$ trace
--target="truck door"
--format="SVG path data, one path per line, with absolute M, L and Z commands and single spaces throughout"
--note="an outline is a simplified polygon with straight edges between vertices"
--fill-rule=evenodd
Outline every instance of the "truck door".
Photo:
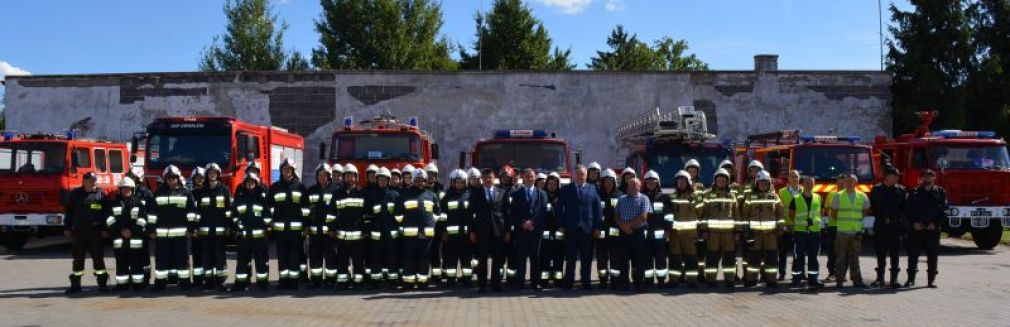
M 71 154 L 70 176 L 75 177 L 70 188 L 81 186 L 81 175 L 92 170 L 92 162 L 91 151 L 85 147 L 74 147 Z
M 107 189 L 113 187 L 113 184 L 108 165 L 107 149 L 103 148 L 93 148 L 94 158 L 94 171 L 98 177 L 97 183 L 99 187 Z
M 129 165 L 127 156 L 122 149 L 108 149 L 108 164 L 109 172 L 113 185 L 118 185 L 126 172 Z

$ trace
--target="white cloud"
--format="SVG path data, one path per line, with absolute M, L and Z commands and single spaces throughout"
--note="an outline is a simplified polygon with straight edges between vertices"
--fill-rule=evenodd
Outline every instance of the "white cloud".
M 536 0 L 539 2 L 549 7 L 556 8 L 565 14 L 574 15 L 582 13 L 585 9 L 591 5 L 594 0 Z
M 289 4 L 293 1 L 291 0 L 278 0 L 277 3 L 283 5 Z
M 616 11 L 620 11 L 624 10 L 626 6 L 624 0 L 607 0 L 604 5 L 604 8 L 608 11 L 614 12 Z
M 20 68 L 16 67 L 5 61 L 0 61 L 0 81 L 3 81 L 7 75 L 30 75 L 31 73 L 27 71 Z

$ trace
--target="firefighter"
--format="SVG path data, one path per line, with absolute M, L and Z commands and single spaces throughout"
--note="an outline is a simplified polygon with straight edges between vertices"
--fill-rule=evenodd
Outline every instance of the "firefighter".
M 538 189 L 544 190 L 545 188 L 546 181 L 547 175 L 543 173 L 537 173 L 534 183 L 534 187 Z
M 71 286 L 64 293 L 71 294 L 81 292 L 81 279 L 84 273 L 85 256 L 90 255 L 92 259 L 92 264 L 100 292 L 104 293 L 108 291 L 107 285 L 109 277 L 104 263 L 103 238 L 107 237 L 106 220 L 111 212 L 105 191 L 97 187 L 97 174 L 88 171 L 83 177 L 82 186 L 74 189 L 69 196 L 64 217 L 65 235 L 72 240 L 72 273 L 69 277 Z
M 797 286 L 803 279 L 807 280 L 809 288 L 818 289 L 824 286 L 818 281 L 819 271 L 819 264 L 818 259 L 821 238 L 820 233 L 823 201 L 822 197 L 812 191 L 816 181 L 812 176 L 802 177 L 802 193 L 794 197 L 789 203 L 786 226 L 790 229 L 794 236 L 795 246 L 792 270 L 792 286 Z
M 201 244 L 202 256 L 202 262 L 196 263 L 194 255 L 194 265 L 199 264 L 202 268 L 204 276 L 204 290 L 210 290 L 215 289 L 221 291 L 225 290 L 224 283 L 228 275 L 226 264 L 226 251 L 225 247 L 229 236 L 229 226 L 231 226 L 231 206 L 232 197 L 228 186 L 224 185 L 220 179 L 221 169 L 216 163 L 209 163 L 205 169 L 206 179 L 202 192 L 194 193 L 195 201 L 197 202 L 199 218 L 195 240 L 199 240 Z M 194 269 L 194 278 L 196 275 L 196 269 Z
M 756 181 L 756 177 L 760 172 L 765 170 L 763 165 L 760 161 L 756 160 L 751 160 L 748 165 L 747 172 L 748 173 L 745 185 L 740 185 L 746 190 L 753 190 L 753 185 Z
M 507 285 L 514 285 L 514 278 L 516 274 L 515 267 L 517 259 L 514 256 L 516 252 L 514 248 L 514 243 L 509 240 L 505 246 L 505 263 L 502 269 L 504 269 L 503 274 L 506 278 Z M 516 184 L 514 179 L 515 175 L 514 169 L 510 166 L 506 164 L 498 173 L 499 186 L 504 190 L 509 203 L 511 203 L 510 195 L 515 188 Z M 507 222 L 506 228 L 514 235 L 514 231 L 511 229 L 515 227 Z
M 395 168 L 390 170 L 390 189 L 398 192 L 401 190 L 402 180 L 402 172 L 398 169 Z
M 155 203 L 153 193 L 145 182 L 144 177 L 145 173 L 142 167 L 132 167 L 129 173 L 126 177 L 133 179 L 135 183 L 135 187 L 134 192 L 144 201 L 147 212 L 150 212 Z M 143 283 L 145 286 L 150 283 L 151 271 L 151 257 L 150 242 L 146 240 L 143 243 L 143 247 L 142 251 L 145 255 L 142 256 L 144 274 L 143 279 Z
M 627 192 L 626 191 L 627 184 L 632 178 L 636 178 L 637 174 L 635 170 L 630 167 L 626 167 L 621 174 L 621 178 L 618 189 L 623 193 Z
M 118 183 L 119 193 L 110 204 L 112 214 L 107 218 L 106 225 L 114 236 L 113 245 L 116 261 L 116 290 L 126 290 L 132 285 L 133 289 L 138 291 L 143 289 L 146 285 L 143 268 L 144 245 L 145 241 L 144 232 L 147 214 L 146 203 L 136 192 L 136 182 L 130 178 L 124 178 Z
M 152 290 L 156 292 L 162 291 L 174 279 L 183 290 L 188 290 L 190 286 L 190 270 L 187 240 L 190 236 L 190 227 L 197 221 L 196 205 L 192 193 L 186 188 L 180 171 L 175 165 L 170 165 L 164 169 L 163 177 L 164 183 L 155 195 L 155 207 L 152 214 L 148 216 L 148 221 L 149 230 L 154 230 L 156 267 L 155 274 L 155 284 Z
M 421 289 L 426 288 L 429 276 L 430 262 L 430 244 L 434 235 L 434 216 L 440 212 L 437 196 L 427 189 L 427 174 L 424 170 L 416 169 L 412 175 L 413 179 L 412 188 L 403 194 L 398 211 L 403 213 L 402 223 L 403 229 L 403 276 L 404 288 L 409 289 L 415 287 Z
M 366 168 L 365 180 L 366 182 L 366 188 L 372 188 L 376 183 L 376 175 L 379 171 L 379 167 L 373 164 L 369 164 Z
M 641 193 L 648 197 L 651 205 L 651 212 L 647 215 L 648 230 L 646 244 L 648 253 L 644 275 L 646 285 L 651 286 L 655 282 L 658 287 L 665 287 L 669 273 L 669 239 L 668 232 L 671 226 L 665 219 L 670 197 L 662 192 L 660 176 L 653 170 L 648 170 L 644 176 L 645 180 Z
M 353 285 L 358 286 L 362 284 L 366 273 L 365 254 L 366 231 L 365 218 L 365 201 L 367 194 L 365 190 L 359 186 L 357 168 L 351 164 L 347 164 L 344 168 L 344 188 L 339 190 L 333 201 L 337 212 L 335 231 L 337 243 L 337 271 L 336 283 L 339 288 L 346 289 Z
M 861 245 L 863 230 L 863 219 L 870 208 L 870 201 L 864 193 L 855 189 L 858 179 L 855 175 L 849 175 L 845 180 L 845 189 L 834 194 L 830 209 L 831 215 L 837 222 L 837 233 L 835 246 L 836 254 L 836 287 L 842 287 L 845 281 L 846 271 L 851 271 L 851 276 L 854 288 L 865 288 L 859 265 L 859 253 L 861 249 Z
M 870 285 L 874 287 L 885 287 L 884 276 L 887 265 L 887 259 L 890 258 L 890 288 L 899 288 L 898 275 L 900 271 L 899 256 L 905 222 L 904 210 L 907 193 L 904 187 L 898 183 L 900 174 L 897 169 L 889 167 L 885 172 L 885 177 L 883 181 L 872 188 L 869 197 L 871 209 L 875 216 L 873 228 L 873 243 L 877 261 L 875 281 Z
M 746 255 L 745 286 L 752 287 L 762 278 L 769 288 L 777 287 L 778 275 L 778 238 L 784 221 L 781 221 L 782 213 L 782 205 L 777 193 L 773 190 L 771 176 L 767 171 L 762 171 L 757 174 L 753 190 L 745 197 L 741 217 L 744 221 L 748 221 L 747 235 L 746 239 L 749 244 Z
M 471 167 L 468 171 L 468 185 L 471 190 L 475 189 L 479 189 L 481 186 L 481 171 L 475 167 Z
M 428 176 L 427 184 L 429 189 L 430 190 L 437 195 L 443 196 L 442 192 L 445 190 L 443 185 L 438 180 L 439 175 L 439 171 L 437 165 L 433 162 L 426 165 L 425 170 Z
M 702 208 L 703 226 L 703 235 L 706 239 L 707 248 L 705 250 L 706 254 L 705 277 L 706 281 L 710 287 L 715 287 L 721 264 L 725 288 L 733 289 L 737 277 L 735 253 L 735 241 L 740 238 L 737 230 L 738 212 L 738 204 L 736 192 L 730 188 L 729 182 L 730 174 L 724 169 L 718 169 L 715 174 L 713 187 L 704 194 L 704 204 Z
M 599 163 L 594 161 L 594 162 L 590 163 L 587 169 L 587 183 L 599 186 L 599 183 L 601 178 L 602 168 Z
M 700 180 L 701 166 L 699 162 L 695 159 L 689 159 L 685 164 L 684 169 L 690 174 L 692 182 L 692 186 L 696 189 L 695 190 L 700 192 L 705 190 L 705 186 Z
M 392 175 L 390 170 L 384 167 L 376 174 L 377 190 L 366 202 L 366 209 L 370 210 L 373 217 L 373 224 L 370 230 L 370 279 L 373 288 L 379 288 L 383 278 L 389 282 L 391 287 L 395 287 L 400 274 L 400 254 L 401 249 L 400 240 L 399 222 L 396 218 L 400 215 L 396 210 L 400 194 L 392 186 Z
M 620 235 L 619 230 L 613 218 L 615 213 L 615 209 L 618 201 L 624 194 L 617 189 L 617 178 L 616 174 L 613 170 L 608 168 L 600 175 L 598 193 L 602 202 L 603 218 L 600 227 L 601 232 L 594 235 L 596 239 L 594 243 L 596 255 L 598 274 L 601 288 L 608 288 L 608 281 L 612 278 L 616 280 L 621 277 L 621 272 L 617 268 L 617 263 L 611 263 L 609 259 L 616 256 L 620 245 L 617 241 Z
M 203 252 L 203 244 L 202 239 L 198 237 L 196 226 L 198 221 L 192 224 L 191 229 L 194 232 L 190 240 L 190 252 L 192 257 L 193 287 L 200 289 L 204 283 Z M 195 167 L 191 172 L 189 179 L 190 184 L 189 187 L 195 201 L 199 201 L 202 197 L 206 190 L 205 186 L 206 176 L 205 168 L 201 167 Z M 198 203 L 197 213 L 199 216 L 199 202 Z
M 330 187 L 334 189 L 334 190 L 338 190 L 343 187 L 342 174 L 343 176 L 343 166 L 338 163 L 334 163 L 331 167 L 330 182 Z
M 438 285 L 443 278 L 442 259 L 443 245 L 442 238 L 445 227 L 445 222 L 447 218 L 444 213 L 435 216 L 435 235 L 431 243 L 430 258 L 432 282 Z M 438 180 L 438 176 L 439 172 L 436 164 L 433 162 L 425 166 L 425 170 L 427 177 L 426 185 L 431 192 L 436 195 L 438 200 L 441 201 L 445 194 L 443 186 Z
M 832 206 L 832 201 L 836 198 L 835 194 L 845 189 L 845 182 L 847 178 L 847 174 L 840 174 L 836 179 L 836 191 L 829 193 L 824 200 L 824 210 L 827 214 L 827 227 L 823 236 L 822 245 L 823 249 L 826 253 L 826 267 L 828 271 L 828 275 L 824 282 L 834 282 L 836 279 L 836 252 L 835 247 L 837 236 L 837 219 L 830 215 L 830 209 Z
M 800 183 L 801 177 L 799 170 L 793 170 L 789 172 L 786 186 L 779 189 L 778 194 L 782 207 L 782 213 L 781 220 L 784 222 L 782 231 L 778 239 L 778 270 L 779 272 L 778 281 L 784 281 L 788 256 L 794 252 L 795 246 L 795 242 L 794 233 L 786 231 L 792 225 L 788 215 L 792 200 L 803 193 Z
M 469 201 L 469 189 L 466 184 L 468 174 L 459 168 L 451 172 L 449 178 L 449 188 L 441 200 L 440 205 L 446 218 L 440 240 L 442 244 L 444 259 L 442 263 L 442 268 L 449 286 L 455 286 L 457 279 L 463 280 L 463 287 L 469 287 L 473 269 L 470 264 L 471 259 L 470 248 L 467 237 L 467 227 L 472 217 L 467 216 Z
M 251 172 L 247 172 L 239 189 L 236 193 L 233 202 L 232 217 L 236 235 L 237 250 L 235 282 L 231 290 L 232 292 L 244 291 L 249 285 L 253 273 L 251 264 L 255 262 L 255 281 L 261 291 L 267 290 L 269 285 L 269 260 L 267 236 L 272 219 L 270 215 L 270 202 L 257 174 Z
M 563 285 L 564 247 L 564 234 L 561 230 L 561 223 L 558 219 L 558 215 L 555 211 L 559 197 L 560 183 L 560 175 L 555 172 L 551 172 L 548 176 L 545 182 L 545 190 L 547 194 L 548 201 L 547 208 L 547 215 L 545 221 L 543 241 L 541 248 L 542 272 L 542 280 L 553 280 L 556 286 Z M 616 188 L 616 181 L 613 181 L 611 188 Z
M 308 257 L 310 281 L 309 289 L 317 289 L 323 286 L 324 282 L 327 289 L 332 289 L 334 285 L 334 280 L 338 271 L 337 266 L 336 251 L 331 233 L 337 218 L 336 213 L 331 204 L 335 195 L 338 191 L 334 182 L 330 179 L 334 176 L 333 168 L 326 163 L 320 163 L 315 170 L 315 184 L 307 190 L 310 214 L 306 222 L 306 233 L 309 239 Z
M 400 187 L 401 194 L 404 194 L 408 191 L 410 191 L 413 180 L 413 173 L 416 168 L 408 164 L 403 167 L 402 172 L 402 176 L 401 180 L 402 184 Z
M 278 289 L 286 289 L 293 290 L 298 288 L 301 260 L 303 258 L 304 242 L 303 238 L 304 222 L 311 212 L 303 196 L 306 190 L 297 174 L 297 167 L 293 159 L 288 158 L 283 160 L 280 166 L 281 178 L 272 184 L 269 190 L 268 197 L 271 201 L 272 222 L 271 227 L 276 244 L 276 255 L 278 264 L 279 276 Z
M 682 280 L 687 282 L 689 286 L 693 288 L 697 286 L 699 274 L 698 256 L 696 244 L 698 238 L 698 222 L 700 217 L 701 197 L 704 193 L 697 191 L 692 185 L 691 175 L 687 171 L 681 170 L 675 176 L 675 192 L 669 200 L 669 208 L 664 215 L 664 220 L 672 224 L 669 247 L 670 257 L 670 275 L 673 286 L 678 285 Z
M 921 178 L 920 185 L 909 193 L 907 204 L 907 218 L 912 225 L 908 253 L 908 262 L 906 287 L 914 286 L 918 263 L 918 258 L 921 252 L 925 251 L 927 258 L 927 287 L 936 288 L 935 278 L 938 273 L 937 269 L 940 234 L 940 226 L 946 218 L 948 207 L 947 197 L 944 189 L 936 184 L 935 180 L 936 176 L 935 172 L 931 170 L 926 170 Z

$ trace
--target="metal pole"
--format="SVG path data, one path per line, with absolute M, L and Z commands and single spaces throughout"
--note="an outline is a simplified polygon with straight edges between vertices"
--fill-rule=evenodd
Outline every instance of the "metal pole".
M 882 72 L 885 68 L 884 41 L 884 38 L 882 26 L 883 25 L 882 6 L 882 0 L 878 0 L 878 35 L 879 39 L 880 63 L 880 69 Z

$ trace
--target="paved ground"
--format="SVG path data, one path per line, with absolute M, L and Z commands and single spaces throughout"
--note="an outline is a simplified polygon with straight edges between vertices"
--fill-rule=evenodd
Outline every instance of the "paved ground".
M 35 241 L 28 249 L 15 254 L 3 253 L 0 259 L 0 326 L 55 325 L 185 325 L 236 326 L 289 324 L 327 326 L 398 325 L 421 326 L 454 325 L 466 326 L 671 325 L 915 325 L 1007 326 L 1010 321 L 1010 248 L 1002 246 L 992 251 L 975 250 L 971 243 L 950 239 L 944 240 L 938 289 L 915 288 L 896 291 L 836 289 L 828 288 L 817 294 L 787 289 L 774 292 L 758 288 L 727 293 L 705 289 L 680 289 L 638 294 L 547 290 L 541 293 L 525 291 L 479 298 L 474 291 L 440 290 L 401 293 L 395 292 L 250 292 L 239 295 L 212 293 L 183 294 L 173 291 L 155 296 L 148 293 L 99 294 L 89 287 L 83 295 L 68 298 L 62 294 L 70 264 L 67 245 L 54 239 Z M 866 278 L 872 278 L 871 257 L 863 256 L 862 267 Z M 93 285 L 93 278 L 87 278 L 86 285 Z M 925 284 L 924 276 L 920 276 L 920 286 Z

